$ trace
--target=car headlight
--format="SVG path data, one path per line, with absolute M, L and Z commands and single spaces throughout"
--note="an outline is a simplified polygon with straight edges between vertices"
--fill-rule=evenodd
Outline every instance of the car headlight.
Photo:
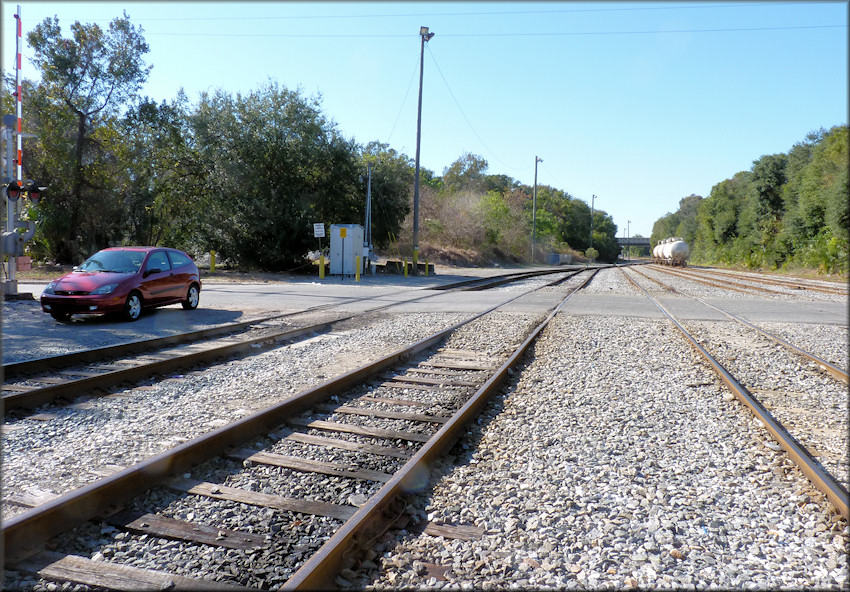
M 113 292 L 118 285 L 118 282 L 113 284 L 108 284 L 100 287 L 90 292 L 91 295 L 100 295 L 109 294 Z
M 43 294 L 53 295 L 55 292 L 54 287 L 55 289 L 55 282 L 50 282 L 45 288 L 43 291 Z

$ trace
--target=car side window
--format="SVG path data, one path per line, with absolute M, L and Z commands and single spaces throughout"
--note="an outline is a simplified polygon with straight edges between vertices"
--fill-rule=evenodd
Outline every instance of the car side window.
M 161 271 L 166 271 L 170 269 L 170 265 L 165 252 L 161 251 L 156 251 L 150 256 L 145 267 L 145 272 L 155 268 Z
M 141 266 L 143 259 L 143 253 L 133 252 L 129 256 L 131 262 L 130 264 L 130 268 L 134 272 L 138 272 Z
M 168 255 L 171 261 L 172 268 L 176 268 L 188 265 L 191 261 L 187 256 L 179 252 L 169 251 Z

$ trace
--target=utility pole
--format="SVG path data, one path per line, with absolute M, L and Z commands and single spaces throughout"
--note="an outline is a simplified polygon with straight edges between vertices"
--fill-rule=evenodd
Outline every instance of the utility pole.
M 371 269 L 372 240 L 371 225 L 372 214 L 371 209 L 371 161 L 367 165 L 367 196 L 365 220 L 364 248 L 366 260 L 366 265 Z
M 537 187 L 537 166 L 538 162 L 542 162 L 541 158 L 535 156 L 534 180 L 533 193 L 533 198 L 532 231 L 531 261 L 533 265 L 535 258 L 536 230 L 536 209 Z
M 592 195 L 591 217 L 590 222 L 590 247 L 594 246 L 593 245 L 593 222 L 594 208 L 594 204 L 596 197 L 595 195 Z
M 421 124 L 422 97 L 423 79 L 424 57 L 424 44 L 432 38 L 435 34 L 429 32 L 429 28 L 424 26 L 420 28 L 421 47 L 420 54 L 420 73 L 418 102 L 415 162 L 414 192 L 413 247 L 412 262 L 413 260 L 413 273 L 418 275 L 418 262 L 419 214 L 420 156 Z
M 627 261 L 630 260 L 630 243 L 629 245 L 630 237 L 630 220 L 627 220 L 627 240 L 626 238 L 628 252 L 627 250 Z

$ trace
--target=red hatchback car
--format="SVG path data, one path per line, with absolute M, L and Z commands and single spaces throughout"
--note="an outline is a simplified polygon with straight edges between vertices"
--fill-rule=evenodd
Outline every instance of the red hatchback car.
M 42 309 L 59 321 L 68 321 L 73 314 L 94 314 L 121 313 L 126 320 L 135 321 L 140 317 L 143 308 L 162 306 L 182 302 L 182 308 L 192 310 L 198 306 L 201 287 L 198 269 L 190 256 L 179 250 L 162 247 L 115 247 L 99 251 L 69 273 L 49 284 L 40 297 Z

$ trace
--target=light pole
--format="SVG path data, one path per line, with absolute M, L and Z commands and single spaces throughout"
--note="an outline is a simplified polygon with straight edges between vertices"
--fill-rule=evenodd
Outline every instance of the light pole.
M 532 230 L 532 238 L 531 261 L 533 265 L 535 256 L 536 230 L 536 208 L 537 186 L 537 166 L 538 162 L 542 162 L 541 158 L 535 156 L 535 171 L 534 175 L 533 198 Z
M 627 240 L 626 238 L 628 252 L 627 250 L 627 260 L 630 260 L 630 243 L 629 245 L 630 237 L 630 220 L 627 220 Z
M 592 195 L 591 217 L 590 222 L 590 247 L 594 246 L 593 245 L 593 220 L 594 208 L 594 204 L 596 197 L 595 195 Z
M 367 165 L 367 197 L 365 219 L 364 254 L 366 257 L 366 264 L 371 271 L 372 237 L 371 223 L 372 219 L 371 202 L 371 182 L 372 164 L 370 161 Z
M 435 34 L 429 32 L 429 28 L 424 26 L 420 28 L 421 47 L 420 54 L 420 73 L 418 102 L 415 162 L 414 193 L 413 246 L 413 273 L 418 275 L 418 246 L 419 224 L 419 203 L 420 149 L 421 127 L 422 94 L 423 80 L 424 54 L 424 44 L 432 38 Z

